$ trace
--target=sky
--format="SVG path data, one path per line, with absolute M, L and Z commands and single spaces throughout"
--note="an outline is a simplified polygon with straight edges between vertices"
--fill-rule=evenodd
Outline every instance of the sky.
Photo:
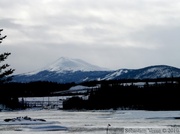
M 11 52 L 11 54 L 6 61 L 10 66 L 16 70 L 15 74 L 23 73 L 33 71 L 44 67 L 52 63 L 61 57 L 66 57 L 80 59 L 92 64 L 111 69 L 119 69 L 123 68 L 134 69 L 140 68 L 152 65 L 168 65 L 180 68 L 180 1 L 176 0 L 171 1 L 167 0 L 85 0 L 0 0 L 0 28 L 3 29 L 2 35 L 7 35 L 7 38 L 0 45 L 0 53 L 7 52 Z

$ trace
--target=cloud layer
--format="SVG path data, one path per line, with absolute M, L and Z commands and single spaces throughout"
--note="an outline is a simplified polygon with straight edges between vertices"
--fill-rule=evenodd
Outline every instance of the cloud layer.
M 82 59 L 94 64 L 108 68 L 116 69 L 119 68 L 136 68 L 158 64 L 166 64 L 178 67 L 180 67 L 180 63 L 177 62 L 180 60 L 180 55 L 178 51 L 180 50 L 179 40 L 180 30 L 180 2 L 177 0 L 172 1 L 166 0 L 135 0 L 131 1 L 117 0 L 90 0 L 42 0 L 38 1 L 34 0 L 1 0 L 0 3 L 1 6 L 0 11 L 0 28 L 4 29 L 2 34 L 6 34 L 9 37 L 0 45 L 0 52 L 8 51 L 12 53 L 8 60 L 9 63 L 16 69 L 16 73 L 20 73 L 34 70 L 42 67 L 50 63 L 63 56 Z

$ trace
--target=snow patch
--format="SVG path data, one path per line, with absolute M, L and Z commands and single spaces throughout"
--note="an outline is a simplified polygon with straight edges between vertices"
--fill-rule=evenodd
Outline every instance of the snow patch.
M 74 91 L 77 90 L 83 90 L 92 89 L 99 88 L 99 85 L 91 87 L 90 87 L 79 85 L 72 87 L 68 90 Z
M 83 85 L 79 85 L 72 87 L 68 90 L 77 90 L 90 89 L 92 87 L 81 86 Z
M 106 78 L 102 78 L 106 80 L 111 80 L 123 74 L 128 73 L 128 70 L 126 69 L 121 69 L 117 71 L 116 71 L 113 73 L 109 74 L 106 76 L 104 77 Z

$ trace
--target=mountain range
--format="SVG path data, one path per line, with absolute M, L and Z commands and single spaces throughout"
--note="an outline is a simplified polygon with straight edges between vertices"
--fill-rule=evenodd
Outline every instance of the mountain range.
M 13 77 L 13 81 L 16 82 L 22 82 L 43 81 L 48 81 L 62 83 L 69 83 L 73 82 L 78 83 L 86 81 L 99 80 L 107 80 L 126 79 L 153 79 L 157 78 L 176 77 L 180 77 L 180 69 L 170 66 L 165 65 L 161 65 L 151 66 L 139 69 L 127 69 L 111 70 L 104 68 L 99 67 L 88 63 L 82 60 L 78 59 L 73 59 L 62 57 L 56 61 L 52 64 L 39 70 L 27 73 L 16 75 Z

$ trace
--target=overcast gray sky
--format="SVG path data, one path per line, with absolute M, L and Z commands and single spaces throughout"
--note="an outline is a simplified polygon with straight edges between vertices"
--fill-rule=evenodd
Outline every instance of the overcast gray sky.
M 22 73 L 32 71 L 43 67 L 55 61 L 61 57 L 78 58 L 86 61 L 92 64 L 112 69 L 129 68 L 139 68 L 151 65 L 158 65 L 162 64 L 180 67 L 180 0 L 174 0 L 171 1 L 167 0 L 0 0 L 0 28 L 4 29 L 3 34 L 8 36 L 3 42 L 0 47 L 0 53 L 8 51 L 12 53 L 6 62 L 10 64 L 12 68 L 16 69 L 16 73 Z

